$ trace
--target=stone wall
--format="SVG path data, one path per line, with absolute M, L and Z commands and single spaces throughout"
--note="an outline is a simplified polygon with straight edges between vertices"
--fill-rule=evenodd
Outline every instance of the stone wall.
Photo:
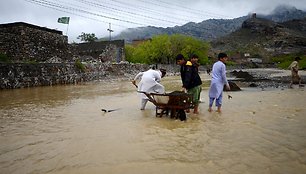
M 41 86 L 47 86 L 65 84 L 75 84 L 83 82 L 98 80 L 112 78 L 131 78 L 135 76 L 138 72 L 143 71 L 148 69 L 148 65 L 134 64 L 108 64 L 104 63 L 92 64 L 85 64 L 85 70 L 83 71 L 79 68 L 73 63 L 41 63 L 37 64 L 19 63 L 10 64 L 6 63 L 0 63 L 0 89 L 11 89 L 32 87 Z
M 0 53 L 8 56 L 13 63 L 26 63 L 30 62 L 43 63 L 61 63 L 74 62 L 77 58 L 84 62 L 88 61 L 95 62 L 118 62 L 125 61 L 124 44 L 124 40 L 105 41 L 74 44 L 69 44 L 67 36 L 62 35 L 62 32 L 57 30 L 47 28 L 21 22 L 15 22 L 17 23 L 0 24 Z
M 103 41 L 97 42 L 81 43 L 76 45 L 77 54 L 81 56 L 90 56 L 94 59 L 103 62 L 116 62 L 118 63 L 122 61 L 125 61 L 124 46 L 124 40 L 115 40 L 111 41 Z
M 133 78 L 139 72 L 149 69 L 149 65 L 122 63 L 125 62 L 124 45 L 124 40 L 106 41 L 88 43 L 74 44 L 68 44 L 67 37 L 62 35 L 62 32 L 21 22 L 6 24 L 0 24 L 0 53 L 7 55 L 11 59 L 10 63 L 0 63 L 0 89 L 9 89 L 66 84 L 74 84 L 83 82 L 111 78 Z M 164 68 L 173 72 L 177 67 L 169 67 L 162 65 L 157 68 Z M 84 69 L 80 68 L 80 64 L 74 64 L 77 58 L 83 63 Z
M 0 52 L 7 55 L 11 60 L 13 62 L 46 62 L 47 60 L 57 58 L 65 62 L 72 60 L 74 53 L 73 46 L 68 44 L 67 36 L 62 35 L 61 31 L 51 29 L 37 26 L 21 22 L 15 22 L 17 23 L 3 24 L 0 25 Z

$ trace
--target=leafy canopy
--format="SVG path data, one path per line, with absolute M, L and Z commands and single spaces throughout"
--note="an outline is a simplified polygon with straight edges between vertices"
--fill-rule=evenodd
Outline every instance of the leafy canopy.
M 92 42 L 98 39 L 95 35 L 94 33 L 89 34 L 91 33 L 86 33 L 82 32 L 81 35 L 80 35 L 76 38 L 79 39 L 84 42 Z
M 142 43 L 136 46 L 126 45 L 125 49 L 126 53 L 126 60 L 130 62 L 137 63 L 156 64 L 154 63 L 166 64 L 170 64 L 175 63 L 175 59 L 177 54 L 183 54 L 187 59 L 193 54 L 197 54 L 199 57 L 199 64 L 207 64 L 208 60 L 207 53 L 208 55 L 209 43 L 196 39 L 192 37 L 178 34 L 174 35 L 161 35 L 155 36 L 150 40 Z

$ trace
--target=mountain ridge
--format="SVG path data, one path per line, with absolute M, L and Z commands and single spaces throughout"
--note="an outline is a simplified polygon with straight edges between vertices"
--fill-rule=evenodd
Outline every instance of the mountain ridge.
M 113 37 L 115 39 L 123 39 L 127 42 L 131 42 L 133 40 L 139 40 L 152 38 L 154 35 L 165 34 L 182 34 L 191 36 L 202 40 L 211 41 L 218 38 L 225 36 L 239 29 L 244 21 L 251 17 L 253 15 L 252 14 L 232 19 L 209 19 L 198 23 L 192 22 L 187 23 L 181 26 L 168 27 L 166 28 L 150 26 L 146 27 L 130 28 L 122 32 L 118 35 Z M 295 19 L 301 19 L 306 17 L 306 12 L 298 9 L 292 6 L 280 5 L 273 10 L 270 14 L 266 15 L 261 14 L 257 14 L 258 17 L 274 21 L 275 22 L 284 22 Z
M 262 18 L 254 17 L 248 19 L 244 21 L 241 28 L 230 34 L 223 37 L 218 38 L 211 42 L 212 52 L 218 52 L 221 50 L 225 51 L 249 53 L 254 56 L 264 58 L 267 63 L 271 57 L 279 55 L 301 53 L 306 54 L 306 16 L 302 19 L 296 19 L 284 22 L 276 22 Z

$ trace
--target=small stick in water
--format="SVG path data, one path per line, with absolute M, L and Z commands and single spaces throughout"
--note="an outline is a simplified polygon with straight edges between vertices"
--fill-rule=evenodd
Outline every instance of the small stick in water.
M 112 109 L 110 110 L 102 109 L 100 110 L 106 113 L 107 112 L 112 112 L 120 109 Z

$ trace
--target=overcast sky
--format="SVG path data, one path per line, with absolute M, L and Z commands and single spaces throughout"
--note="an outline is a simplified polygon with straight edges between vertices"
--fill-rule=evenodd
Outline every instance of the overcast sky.
M 273 10 L 277 5 L 290 5 L 302 10 L 306 11 L 306 0 L 0 0 L 0 23 L 24 22 L 61 31 L 66 35 L 67 34 L 70 42 L 74 41 L 79 42 L 76 37 L 83 32 L 88 33 L 93 33 L 99 38 L 109 36 L 108 27 L 111 22 L 112 35 L 118 34 L 125 29 L 145 26 L 168 27 L 178 26 L 191 22 L 200 22 L 209 19 L 231 19 L 247 15 L 254 12 L 267 14 Z M 57 23 L 58 17 L 70 16 L 70 25 Z

